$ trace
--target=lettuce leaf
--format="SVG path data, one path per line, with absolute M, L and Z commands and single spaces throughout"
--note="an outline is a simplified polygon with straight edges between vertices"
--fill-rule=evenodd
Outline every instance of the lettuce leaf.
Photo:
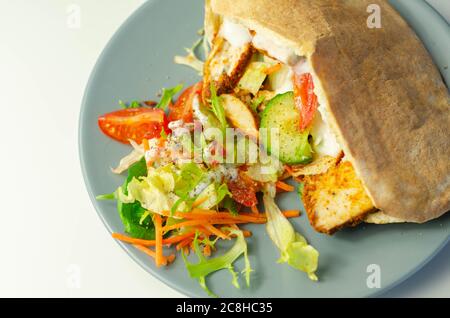
M 147 217 L 143 221 L 142 218 L 147 212 L 141 205 L 139 202 L 129 203 L 125 203 L 119 200 L 118 199 L 117 204 L 118 211 L 126 233 L 135 238 L 153 240 L 155 237 L 155 232 L 153 223 L 151 218 Z M 123 189 L 127 195 L 128 193 L 127 187 L 129 182 L 135 178 L 147 175 L 147 166 L 144 158 L 143 158 L 131 166 L 128 171 L 128 176 L 123 185 Z
M 203 73 L 204 62 L 197 56 L 196 52 L 199 46 L 203 43 L 203 49 L 205 56 L 208 56 L 208 48 L 207 43 L 205 46 L 206 38 L 203 36 L 195 42 L 191 48 L 184 48 L 188 55 L 184 56 L 175 56 L 174 61 L 176 64 L 185 65 L 192 68 L 197 71 L 201 77 Z
M 172 88 L 166 89 L 164 87 L 162 97 L 160 101 L 155 107 L 158 108 L 165 110 L 166 110 L 169 104 L 172 100 L 175 95 L 182 90 L 184 85 L 182 84 L 180 84 Z
M 139 202 L 143 208 L 154 213 L 161 213 L 164 211 L 169 211 L 172 205 L 179 198 L 171 193 L 174 189 L 175 185 L 175 181 L 174 174 L 170 165 L 157 169 L 149 169 L 147 176 L 133 177 L 126 187 L 120 187 L 117 192 L 117 199 L 123 203 L 132 203 Z
M 143 158 L 143 157 L 145 153 L 144 148 L 142 145 L 138 145 L 135 141 L 131 140 L 130 141 L 131 146 L 132 144 L 133 150 L 129 155 L 128 155 L 121 159 L 119 164 L 116 168 L 112 169 L 112 172 L 116 174 L 121 174 L 128 169 L 134 164 Z
M 192 163 L 187 163 L 180 166 L 179 174 L 177 175 L 174 189 L 174 193 L 178 196 L 178 200 L 173 204 L 170 210 L 172 215 L 177 211 L 185 210 L 189 210 L 194 201 L 199 197 L 197 196 L 191 196 L 191 193 L 199 184 L 205 177 L 206 173 L 198 164 Z
M 182 255 L 188 272 L 191 278 L 197 279 L 204 290 L 211 296 L 216 297 L 216 295 L 210 291 L 206 283 L 207 276 L 217 271 L 224 269 L 229 270 L 232 276 L 232 283 L 236 288 L 240 288 L 237 274 L 234 269 L 233 264 L 241 255 L 244 255 L 245 265 L 243 272 L 247 287 L 250 287 L 250 274 L 252 270 L 250 264 L 248 257 L 247 246 L 243 233 L 239 230 L 229 229 L 231 234 L 233 234 L 237 236 L 234 246 L 224 254 L 222 256 L 206 259 L 200 250 L 198 239 L 198 232 L 196 235 L 194 241 L 194 251 L 200 261 L 196 264 L 190 263 L 187 259 L 184 253 Z
M 227 196 L 231 197 L 232 195 L 230 192 L 226 183 L 224 183 L 217 187 L 216 188 L 216 196 L 217 194 L 216 202 L 215 206 L 216 205 L 220 204 Z
M 230 196 L 226 196 L 222 202 L 222 206 L 231 214 L 234 216 L 238 216 L 238 211 L 236 203 Z
M 309 245 L 304 237 L 298 233 L 296 233 L 293 227 L 277 206 L 274 200 L 276 190 L 274 184 L 266 185 L 263 198 L 267 217 L 266 229 L 270 237 L 280 251 L 281 256 L 278 262 L 281 263 L 287 263 L 292 267 L 298 270 L 305 272 L 312 281 L 317 281 L 318 279 L 315 273 L 317 271 L 319 254 L 311 245 Z
M 263 153 L 260 153 L 260 157 L 265 159 L 257 163 L 248 167 L 246 174 L 252 179 L 256 181 L 264 183 L 271 182 L 276 182 L 281 174 L 282 175 L 284 168 L 278 159 L 271 156 L 268 156 Z
M 221 127 L 222 130 L 225 130 L 227 126 L 226 116 L 225 115 L 225 111 L 221 101 L 217 94 L 216 88 L 213 82 L 212 82 L 210 87 L 211 95 L 211 100 L 212 110 L 217 119 L 219 120 Z

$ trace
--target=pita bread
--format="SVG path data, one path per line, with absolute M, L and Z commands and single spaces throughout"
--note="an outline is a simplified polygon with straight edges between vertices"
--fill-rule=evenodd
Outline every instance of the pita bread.
M 422 223 L 440 216 L 450 209 L 450 101 L 448 91 L 430 56 L 416 35 L 395 10 L 385 0 L 207 0 L 206 34 L 211 38 L 217 34 L 222 17 L 227 17 L 294 50 L 298 56 L 306 56 L 312 68 L 319 102 L 324 105 L 328 113 L 330 126 L 355 170 L 374 206 L 388 216 L 410 222 Z M 369 4 L 377 4 L 381 7 L 382 29 L 368 29 L 367 22 Z

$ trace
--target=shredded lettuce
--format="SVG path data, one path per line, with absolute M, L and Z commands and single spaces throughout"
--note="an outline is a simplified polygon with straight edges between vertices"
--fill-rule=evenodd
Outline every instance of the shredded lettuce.
M 206 176 L 206 172 L 198 165 L 194 163 L 188 163 L 180 165 L 179 175 L 177 173 L 176 179 L 176 183 L 174 189 L 175 195 L 179 197 L 172 206 L 170 210 L 173 215 L 176 211 L 189 210 L 191 206 L 197 197 L 197 196 L 190 194 Z
M 216 116 L 220 123 L 221 127 L 222 130 L 226 130 L 227 124 L 224 108 L 220 99 L 221 98 L 217 96 L 217 93 L 215 85 L 212 81 L 211 84 L 210 88 L 211 94 L 211 98 L 212 110 L 215 116 Z
M 124 230 L 132 237 L 142 239 L 152 240 L 155 236 L 154 226 L 151 218 L 146 216 L 149 212 L 143 208 L 139 202 L 129 203 L 123 203 L 118 197 L 117 206 L 120 217 L 124 226 Z M 125 194 L 128 194 L 128 183 L 137 178 L 147 175 L 147 167 L 144 157 L 142 159 L 129 167 L 128 172 L 128 176 L 122 187 L 124 190 Z M 117 197 L 117 193 L 116 191 L 115 197 Z
M 224 183 L 217 187 L 216 188 L 216 193 L 217 195 L 216 202 L 215 206 L 216 205 L 220 204 L 227 196 L 231 197 L 232 195 L 230 192 L 226 183 Z
M 282 173 L 284 169 L 283 165 L 281 164 L 279 160 L 271 156 L 267 156 L 261 153 L 261 158 L 264 158 L 264 160 L 261 160 L 262 162 L 249 166 L 246 173 L 250 178 L 256 181 L 265 183 L 269 182 L 273 183 L 277 181 L 279 177 Z
M 189 194 L 205 177 L 206 173 L 198 164 L 194 163 L 188 163 L 180 165 L 180 172 L 177 178 L 175 188 L 175 194 L 182 198 L 186 198 Z
M 298 194 L 301 201 L 302 201 L 303 194 L 304 188 L 304 183 L 299 183 L 298 188 Z
M 121 100 L 119 100 L 119 106 L 124 109 L 131 108 L 138 108 L 142 106 L 140 102 L 138 101 L 133 101 L 129 104 L 128 105 L 124 102 Z
M 96 196 L 96 200 L 102 201 L 115 200 L 116 198 L 115 193 L 111 193 L 109 194 L 105 194 Z
M 254 113 L 258 114 L 258 107 L 265 101 L 266 97 L 263 95 L 262 95 L 257 98 L 251 103 L 251 108 Z
M 202 200 L 204 199 L 205 201 L 201 203 L 198 207 L 198 208 L 203 209 L 210 209 L 217 205 L 216 204 L 218 199 L 218 194 L 216 190 L 216 187 L 214 183 L 211 183 L 201 192 L 195 200 Z
M 233 264 L 241 255 L 244 255 L 245 267 L 242 272 L 244 275 L 247 287 L 250 287 L 250 275 L 252 271 L 248 257 L 247 246 L 243 233 L 239 230 L 229 229 L 230 233 L 236 235 L 237 237 L 235 244 L 230 250 L 221 256 L 209 259 L 205 258 L 200 250 L 198 238 L 198 232 L 196 235 L 194 241 L 194 251 L 200 261 L 196 264 L 190 263 L 187 259 L 184 253 L 182 255 L 188 272 L 191 278 L 197 279 L 202 287 L 210 296 L 217 297 L 215 294 L 210 291 L 206 283 L 206 277 L 214 272 L 224 269 L 229 270 L 232 276 L 232 283 L 236 288 L 240 288 L 238 279 L 238 275 L 234 269 Z
M 172 88 L 166 89 L 164 87 L 162 97 L 160 101 L 155 107 L 158 108 L 165 110 L 166 110 L 168 106 L 172 100 L 175 95 L 182 90 L 184 85 L 182 84 L 180 84 Z
M 319 253 L 312 246 L 308 244 L 305 238 L 296 232 L 293 227 L 277 206 L 274 200 L 276 190 L 274 184 L 270 184 L 265 187 L 263 199 L 267 217 L 267 223 L 266 228 L 270 237 L 280 251 L 281 255 L 278 263 L 287 263 L 292 267 L 306 273 L 311 280 L 315 281 L 319 280 L 315 273 L 318 267 L 318 263 Z
M 236 203 L 230 196 L 226 196 L 222 202 L 222 204 L 223 208 L 227 210 L 228 212 L 234 216 L 236 216 L 238 215 L 238 211 Z
M 147 176 L 135 177 L 127 184 L 126 191 L 121 186 L 117 191 L 117 197 L 120 202 L 125 203 L 130 203 L 139 202 L 143 208 L 154 213 L 161 213 L 165 211 L 169 211 L 172 205 L 179 198 L 170 193 L 174 190 L 175 184 L 175 178 L 170 166 L 166 166 L 158 169 L 149 169 Z
M 205 40 L 203 36 L 201 38 L 197 40 L 191 48 L 185 48 L 187 55 L 185 56 L 175 56 L 174 61 L 176 64 L 185 65 L 192 68 L 197 71 L 199 75 L 202 75 L 203 71 L 204 64 L 197 55 L 196 52 L 197 49 L 203 41 L 203 50 L 205 51 L 205 55 L 207 55 L 207 46 L 205 46 L 204 42 Z
M 131 140 L 130 141 L 131 146 L 132 144 L 133 150 L 131 153 L 120 160 L 119 164 L 116 168 L 112 169 L 112 172 L 116 174 L 121 174 L 125 171 L 129 169 L 131 166 L 137 162 L 142 159 L 145 153 L 144 148 L 142 145 L 138 145 L 135 141 Z

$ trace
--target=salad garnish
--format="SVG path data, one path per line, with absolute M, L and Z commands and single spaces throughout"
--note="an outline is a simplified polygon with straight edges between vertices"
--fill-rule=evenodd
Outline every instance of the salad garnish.
M 216 296 L 207 286 L 207 276 L 220 270 L 229 270 L 233 286 L 240 288 L 240 275 L 233 263 L 243 257 L 245 266 L 242 271 L 246 286 L 250 286 L 251 274 L 247 243 L 253 232 L 245 226 L 265 224 L 268 235 L 280 253 L 279 263 L 286 263 L 297 270 L 305 272 L 311 280 L 317 280 L 319 253 L 294 228 L 288 219 L 300 217 L 299 210 L 281 211 L 274 200 L 284 192 L 296 192 L 296 187 L 285 180 L 294 174 L 291 165 L 310 163 L 314 153 L 309 138 L 309 129 L 317 107 L 311 80 L 308 76 L 292 79 L 292 91 L 277 94 L 271 85 L 286 76 L 286 67 L 276 60 L 263 57 L 260 52 L 255 52 L 243 71 L 233 90 L 219 89 L 217 81 L 199 82 L 183 90 L 183 84 L 163 90 L 160 102 L 119 102 L 123 109 L 98 117 L 99 128 L 109 137 L 132 147 L 131 152 L 123 158 L 112 172 L 116 174 L 128 173 L 126 180 L 112 194 L 100 195 L 97 200 L 117 200 L 117 209 L 124 227 L 124 233 L 114 233 L 112 237 L 134 247 L 154 259 L 157 267 L 169 265 L 176 260 L 176 254 L 181 253 L 188 273 L 211 296 Z M 188 52 L 188 57 L 175 57 L 178 63 L 189 65 L 202 72 L 205 64 L 195 52 L 204 39 L 200 39 Z M 225 252 L 222 242 L 234 240 L 232 247 Z M 197 264 L 188 257 L 192 250 L 198 259 Z M 300 106 L 307 110 L 298 111 Z

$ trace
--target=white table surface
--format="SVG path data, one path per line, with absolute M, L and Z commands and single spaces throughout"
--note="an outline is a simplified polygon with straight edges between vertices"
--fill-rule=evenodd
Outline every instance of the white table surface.
M 97 216 L 85 190 L 78 158 L 77 136 L 80 105 L 87 79 L 99 54 L 116 29 L 144 0 L 0 0 L 0 76 L 2 120 L 0 126 L 2 149 L 0 158 L 3 180 L 0 184 L 0 192 L 2 197 L 0 242 L 1 246 L 0 277 L 0 297 L 178 297 L 183 296 L 152 277 L 132 261 L 110 237 Z M 450 297 L 450 244 L 435 259 L 416 275 L 387 294 L 392 297 Z M 67 11 L 70 4 L 78 5 L 81 10 L 81 24 L 79 30 L 67 27 Z M 442 7 L 442 14 L 450 19 L 449 0 L 430 0 L 438 7 Z

